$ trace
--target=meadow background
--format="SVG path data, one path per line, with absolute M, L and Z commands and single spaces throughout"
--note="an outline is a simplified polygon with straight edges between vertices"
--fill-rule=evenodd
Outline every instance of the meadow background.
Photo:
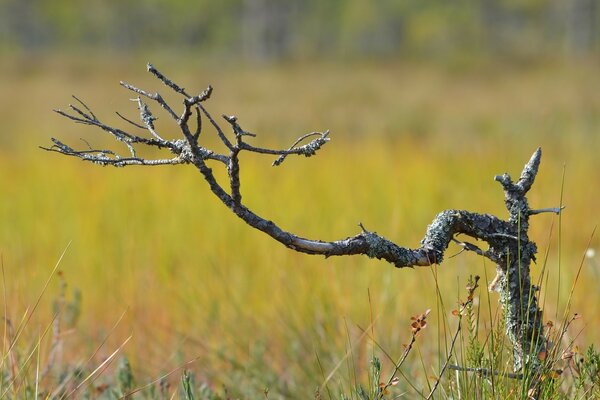
M 293 253 L 240 221 L 216 200 L 199 174 L 191 166 L 103 168 L 39 150 L 55 136 L 68 143 L 110 143 L 102 133 L 67 121 L 52 112 L 52 108 L 66 108 L 73 94 L 81 98 L 105 121 L 120 125 L 116 110 L 136 120 L 138 113 L 120 79 L 150 90 L 166 91 L 144 71 L 148 61 L 188 90 L 199 91 L 211 84 L 216 88 L 207 107 L 214 115 L 235 114 L 244 128 L 259 135 L 254 143 L 283 149 L 304 132 L 329 129 L 332 139 L 314 159 L 291 158 L 275 169 L 270 157 L 242 157 L 242 193 L 249 208 L 304 237 L 333 240 L 357 234 L 359 222 L 402 245 L 417 246 L 429 222 L 440 210 L 456 208 L 505 216 L 502 191 L 492 176 L 509 171 L 515 178 L 536 147 L 544 149 L 541 168 L 529 197 L 532 207 L 556 207 L 562 201 L 566 208 L 562 218 L 548 214 L 532 217 L 531 236 L 539 245 L 539 261 L 532 274 L 538 276 L 546 251 L 549 275 L 542 292 L 546 320 L 560 321 L 580 264 L 584 264 L 572 300 L 572 311 L 582 315 L 568 333 L 582 348 L 600 341 L 600 265 L 598 236 L 591 237 L 600 215 L 600 102 L 598 8 L 593 2 L 577 1 L 570 6 L 533 1 L 497 2 L 466 1 L 452 8 L 436 1 L 427 6 L 356 2 L 289 2 L 285 7 L 269 1 L 224 1 L 220 7 L 208 3 L 162 2 L 76 5 L 68 1 L 4 1 L 0 6 L 0 229 L 3 276 L 2 313 L 15 326 L 23 319 L 28 321 L 19 342 L 24 356 L 52 322 L 54 304 L 65 281 L 67 304 L 81 296 L 81 303 L 62 315 L 61 357 L 52 359 L 48 384 L 67 366 L 88 361 L 95 368 L 131 335 L 121 353 L 130 360 L 139 387 L 187 362 L 199 381 L 242 398 L 260 398 L 267 387 L 272 398 L 308 398 L 336 370 L 327 387 L 334 393 L 366 379 L 371 354 L 379 345 L 397 359 L 410 337 L 410 317 L 432 307 L 430 323 L 403 373 L 420 390 L 438 370 L 444 347 L 438 342 L 445 320 L 463 292 L 469 273 L 491 282 L 495 267 L 470 253 L 446 259 L 440 267 L 402 270 L 366 257 L 324 258 Z M 31 319 L 27 319 L 64 249 L 66 253 Z M 40 365 L 48 363 L 52 334 L 45 335 L 40 348 Z M 485 327 L 496 310 L 497 294 L 489 294 L 491 310 L 481 312 Z M 205 130 L 205 142 L 218 147 L 213 131 Z M 114 364 L 94 385 L 110 382 Z M 436 275 L 445 309 L 440 309 L 436 291 Z M 166 136 L 176 131 L 165 122 L 160 125 Z M 481 291 L 482 306 L 487 307 L 488 293 Z M 362 334 L 369 329 L 377 344 Z

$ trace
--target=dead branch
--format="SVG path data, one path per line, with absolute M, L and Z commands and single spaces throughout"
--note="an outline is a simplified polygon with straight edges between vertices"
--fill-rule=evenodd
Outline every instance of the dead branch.
M 141 124 L 121 116 L 132 128 L 145 130 L 146 134 L 136 134 L 102 123 L 85 103 L 76 98 L 79 106 L 70 105 L 68 112 L 56 109 L 57 113 L 75 122 L 98 128 L 125 145 L 128 153 L 125 157 L 112 151 L 92 148 L 76 150 L 56 139 L 52 139 L 53 145 L 44 149 L 97 164 L 118 166 L 141 165 L 191 164 L 201 173 L 214 195 L 231 211 L 250 226 L 267 234 L 290 249 L 307 254 L 330 256 L 362 255 L 387 261 L 398 268 L 430 265 L 442 263 L 449 242 L 456 241 L 466 251 L 472 251 L 495 262 L 497 270 L 495 289 L 501 294 L 501 303 L 505 310 L 507 334 L 513 344 L 515 370 L 519 371 L 528 365 L 537 371 L 543 365 L 538 355 L 547 351 L 548 343 L 542 328 L 542 313 L 538 306 L 535 288 L 531 285 L 529 270 L 531 261 L 535 259 L 536 245 L 528 239 L 529 216 L 545 212 L 561 212 L 560 208 L 530 209 L 526 196 L 534 182 L 541 160 L 541 149 L 537 149 L 525 165 L 516 184 L 507 173 L 494 177 L 502 186 L 509 215 L 507 220 L 488 214 L 480 214 L 462 210 L 447 210 L 438 214 L 427 228 L 420 245 L 414 248 L 404 247 L 364 228 L 358 234 L 334 241 L 309 239 L 284 230 L 273 222 L 259 215 L 243 204 L 240 177 L 239 153 L 244 152 L 279 156 L 272 164 L 277 167 L 290 155 L 312 156 L 330 140 L 328 131 L 310 133 L 302 136 L 285 151 L 260 147 L 249 143 L 256 135 L 244 130 L 235 116 L 222 116 L 234 133 L 230 138 L 203 105 L 212 95 L 212 86 L 197 95 L 191 95 L 148 63 L 147 69 L 169 89 L 182 97 L 183 111 L 178 115 L 157 91 L 153 93 L 123 82 L 122 86 L 138 95 L 136 99 Z M 155 128 L 151 103 L 163 108 L 179 129 L 181 136 L 176 139 L 169 139 Z M 199 141 L 203 127 L 202 120 L 205 116 L 228 152 L 221 154 L 202 146 Z M 146 159 L 137 155 L 138 149 L 143 147 L 167 150 L 172 157 L 156 159 Z M 209 159 L 225 165 L 229 179 L 226 185 L 218 182 L 208 164 Z M 459 233 L 488 244 L 487 250 L 455 238 Z M 193 113 L 197 117 L 191 124 Z

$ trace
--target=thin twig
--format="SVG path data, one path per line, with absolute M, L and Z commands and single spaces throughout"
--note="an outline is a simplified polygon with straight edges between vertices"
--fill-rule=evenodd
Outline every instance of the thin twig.
M 166 77 L 160 72 L 150 63 L 148 63 L 147 66 L 147 70 L 152 74 L 155 76 L 167 86 L 174 90 L 174 91 L 183 95 L 188 98 L 190 97 L 185 91 L 185 89 L 179 86 Z
M 391 386 L 396 376 L 400 370 L 400 368 L 403 364 L 408 356 L 413 346 L 416 341 L 416 334 L 412 334 L 410 343 L 406 347 L 402 355 L 398 361 L 394 363 L 394 369 L 384 387 L 384 390 Z
M 560 207 L 546 208 L 529 210 L 529 215 L 535 215 L 543 213 L 551 213 L 560 214 L 561 212 L 565 207 L 566 206 L 562 206 Z
M 178 120 L 178 116 L 166 102 L 158 92 L 154 93 L 150 93 L 125 82 L 121 81 L 120 84 L 127 89 L 155 101 L 164 109 L 165 109 L 174 120 Z
M 268 154 L 280 154 L 280 156 L 273 162 L 272 166 L 279 166 L 285 159 L 288 155 L 293 154 L 301 154 L 307 157 L 314 155 L 322 146 L 330 140 L 328 137 L 329 133 L 329 129 L 325 133 L 313 132 L 305 135 L 297 139 L 287 151 L 281 151 L 277 153 L 272 152 Z M 316 135 L 320 136 L 307 144 L 297 148 L 295 146 L 305 139 Z M 252 148 L 251 151 L 257 152 L 261 152 L 262 149 Z
M 200 111 L 198 107 L 194 108 L 196 115 L 196 130 L 193 135 L 194 140 L 197 142 L 201 133 L 202 129 L 202 120 Z
M 225 145 L 229 150 L 233 150 L 233 146 L 231 143 L 227 138 L 221 128 L 212 117 L 204 107 L 200 104 L 196 106 L 199 107 L 202 112 L 203 112 L 215 129 L 219 138 Z
M 451 343 L 451 346 L 444 364 L 440 371 L 439 376 L 429 394 L 426 399 L 427 400 L 431 399 L 433 395 L 437 389 L 446 370 L 449 366 L 450 359 L 452 358 L 454 349 L 459 333 L 461 330 L 461 320 L 460 320 L 456 331 Z
M 85 103 L 80 99 L 74 95 L 71 96 L 78 102 L 88 111 L 92 118 L 97 119 L 95 115 L 92 110 L 88 107 L 86 103 Z

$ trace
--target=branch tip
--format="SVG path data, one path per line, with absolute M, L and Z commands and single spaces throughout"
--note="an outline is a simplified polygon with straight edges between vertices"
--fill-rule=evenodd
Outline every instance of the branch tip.
M 538 147 L 524 167 L 522 172 L 516 185 L 523 191 L 523 194 L 527 193 L 531 187 L 536 177 L 541 160 L 542 152 L 541 147 Z

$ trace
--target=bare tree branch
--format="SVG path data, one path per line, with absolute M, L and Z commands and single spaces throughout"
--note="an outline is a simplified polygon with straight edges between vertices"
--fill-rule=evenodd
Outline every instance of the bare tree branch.
M 146 129 L 146 127 L 132 121 L 124 116 L 120 113 L 119 112 L 115 112 L 116 114 L 117 115 L 122 119 L 135 127 L 142 129 Z
M 160 106 L 168 112 L 173 119 L 177 120 L 177 116 L 175 113 L 158 92 L 154 93 L 150 93 L 124 82 L 119 82 L 122 86 L 138 94 L 146 97 L 157 102 Z
M 202 130 L 202 120 L 200 110 L 198 107 L 195 107 L 196 119 L 196 130 L 194 134 L 193 133 L 194 142 L 198 140 Z
M 329 132 L 312 132 L 302 136 L 286 150 L 269 149 L 249 144 L 246 140 L 254 140 L 256 135 L 244 130 L 235 116 L 223 116 L 234 132 L 231 141 L 203 104 L 212 94 L 212 86 L 193 97 L 149 63 L 147 70 L 167 87 L 183 97 L 183 111 L 179 117 L 158 92 L 152 93 L 123 82 L 122 86 L 139 95 L 136 100 L 143 125 L 135 123 L 120 115 L 129 124 L 147 131 L 148 137 L 139 136 L 101 122 L 85 103 L 75 98 L 83 108 L 70 105 L 71 114 L 57 109 L 57 113 L 75 122 L 99 128 L 127 146 L 130 154 L 126 157 L 109 150 L 88 149 L 76 150 L 53 138 L 53 146 L 44 149 L 98 164 L 118 166 L 141 165 L 192 164 L 203 176 L 213 194 L 231 211 L 250 226 L 263 232 L 292 250 L 308 254 L 331 256 L 362 255 L 387 261 L 399 268 L 440 264 L 451 240 L 461 245 L 464 251 L 471 251 L 496 263 L 497 275 L 494 286 L 501 295 L 501 303 L 505 310 L 506 330 L 514 349 L 514 365 L 516 372 L 530 366 L 535 372 L 543 368 L 539 355 L 550 346 L 542 330 L 542 313 L 538 306 L 535 288 L 531 285 L 529 269 L 537 251 L 536 244 L 528 239 L 529 216 L 545 212 L 560 212 L 560 209 L 530 210 L 526 196 L 533 184 L 539 168 L 542 153 L 539 147 L 525 165 L 516 184 L 507 173 L 495 177 L 503 189 L 509 219 L 505 220 L 489 214 L 480 214 L 462 210 L 448 210 L 440 212 L 428 227 L 419 245 L 413 248 L 400 246 L 374 232 L 364 229 L 353 236 L 333 241 L 309 239 L 283 229 L 273 222 L 260 216 L 243 204 L 241 191 L 239 153 L 243 151 L 279 156 L 272 165 L 279 165 L 290 155 L 312 156 L 329 141 Z M 142 96 L 159 105 L 177 123 L 181 138 L 168 140 L 159 135 L 154 126 L 155 117 Z M 227 149 L 227 154 L 219 154 L 200 145 L 199 140 L 203 129 L 202 116 L 206 117 Z M 137 156 L 137 147 L 168 149 L 173 158 L 147 159 Z M 206 160 L 218 161 L 225 165 L 229 179 L 227 191 L 217 180 Z M 456 235 L 465 235 L 488 244 L 487 249 L 456 239 Z M 193 112 L 196 116 L 194 130 L 189 126 Z M 297 145 L 308 139 L 312 140 L 301 146 Z
M 121 157 L 111 150 L 93 149 L 77 151 L 61 142 L 56 139 L 52 138 L 54 145 L 48 148 L 42 146 L 41 149 L 60 153 L 64 155 L 77 157 L 85 161 L 89 161 L 103 166 L 110 165 L 117 167 L 122 167 L 132 165 L 147 165 L 151 166 L 172 164 L 170 165 L 183 164 L 187 162 L 180 157 L 175 157 L 171 159 L 146 159 L 134 156 L 130 157 Z
M 212 117 L 201 104 L 198 104 L 198 107 L 204 114 L 215 129 L 217 133 L 218 136 L 228 149 L 231 150 L 233 149 L 233 145 L 231 143 L 227 138 L 221 128 Z
M 176 92 L 188 98 L 190 97 L 185 91 L 185 90 L 170 80 L 157 70 L 152 64 L 148 63 L 147 66 L 147 70 L 156 77 L 167 86 L 174 90 Z M 211 91 L 213 89 L 209 87 Z M 210 96 L 210 92 L 209 94 L 208 96 Z
M 565 207 L 566 206 L 560 206 L 562 207 L 545 208 L 532 210 L 530 209 L 529 211 L 529 215 L 534 215 L 544 213 L 549 213 L 560 214 Z

